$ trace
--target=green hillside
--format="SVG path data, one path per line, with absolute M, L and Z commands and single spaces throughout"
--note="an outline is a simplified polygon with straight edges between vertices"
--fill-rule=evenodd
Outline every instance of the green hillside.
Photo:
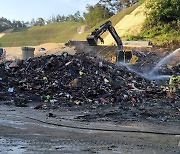
M 109 19 L 108 20 L 113 21 L 112 22 L 113 26 L 114 26 L 125 16 L 129 14 L 134 11 L 137 7 L 141 5 L 143 3 L 142 1 L 138 3 L 134 5 L 133 5 L 130 7 L 116 14 Z M 97 25 L 85 32 L 84 33 L 75 35 L 73 39 L 76 40 L 85 40 L 87 35 L 91 33 L 94 29 L 98 27 L 106 21 L 108 21 L 106 20 L 105 20 L 101 22 Z M 106 32 L 103 36 L 104 38 L 106 34 L 107 36 L 107 33 Z
M 8 47 L 15 46 L 19 46 L 34 45 L 38 45 L 44 43 L 64 43 L 73 38 L 77 33 L 77 28 L 83 24 L 76 22 L 61 22 L 59 23 L 53 23 L 43 26 L 35 26 L 28 28 L 24 28 L 16 29 L 12 32 L 5 35 L 1 38 L 0 39 L 0 46 L 10 46 Z
M 35 26 L 28 28 L 22 28 L 16 29 L 12 32 L 5 35 L 1 38 L 0 39 L 0 46 L 8 47 L 15 46 L 24 46 L 28 45 L 31 46 L 38 45 L 44 43 L 64 43 L 68 41 L 69 40 L 85 40 L 87 35 L 90 33 L 97 27 L 104 23 L 106 21 L 103 21 L 97 25 L 96 26 L 81 34 L 77 34 L 77 28 L 82 25 L 82 23 L 74 22 L 68 22 L 52 23 L 45 26 Z M 124 16 L 129 14 L 137 8 L 141 3 L 138 3 L 120 12 L 108 19 L 112 21 L 113 25 L 117 24 Z M 104 36 L 106 35 L 105 33 Z
M 6 34 L 0 38 L 0 46 L 4 47 L 21 46 L 32 46 L 39 45 L 45 43 L 64 43 L 68 41 L 69 40 L 86 40 L 86 36 L 91 33 L 94 29 L 98 27 L 106 21 L 111 19 L 113 26 L 114 26 L 121 21 L 123 21 L 122 25 L 125 25 L 123 20 L 122 20 L 126 15 L 130 15 L 133 11 L 143 3 L 144 3 L 144 0 L 140 0 L 138 3 L 116 14 L 109 19 L 103 21 L 99 23 L 95 26 L 81 34 L 78 34 L 77 31 L 78 27 L 83 25 L 83 23 L 77 22 L 65 22 L 51 23 L 47 25 L 43 26 L 35 26 L 28 28 L 22 28 L 16 29 L 12 32 Z M 165 25 L 158 22 L 158 25 L 153 27 L 144 29 L 138 36 L 131 35 L 129 36 L 121 36 L 121 38 L 126 37 L 126 39 L 133 40 L 142 39 L 149 40 L 153 42 L 160 42 L 176 40 L 178 41 L 180 40 L 179 29 L 175 27 L 176 28 L 172 28 L 173 26 L 173 21 L 170 25 L 169 23 Z M 105 38 L 105 36 L 109 33 L 104 33 L 102 37 Z

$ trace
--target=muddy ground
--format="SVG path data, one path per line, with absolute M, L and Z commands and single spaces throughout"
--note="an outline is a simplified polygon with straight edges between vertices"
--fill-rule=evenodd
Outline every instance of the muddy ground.
M 74 120 L 77 116 L 85 114 L 83 111 L 70 111 L 66 109 L 53 111 L 54 110 L 46 111 L 41 111 L 33 110 L 34 106 L 27 108 L 18 108 L 13 106 L 1 105 L 0 114 L 0 153 L 84 153 L 107 153 L 150 154 L 166 154 L 178 153 L 180 152 L 179 141 L 179 124 L 174 122 L 156 124 L 147 122 L 125 121 L 121 124 L 119 124 L 112 122 L 81 122 Z M 57 117 L 48 117 L 53 114 Z

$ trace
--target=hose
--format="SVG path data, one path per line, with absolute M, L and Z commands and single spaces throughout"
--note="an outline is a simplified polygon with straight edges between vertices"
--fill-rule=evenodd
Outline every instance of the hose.
M 25 118 L 33 120 L 39 122 L 50 125 L 63 127 L 77 129 L 87 130 L 102 131 L 111 132 L 115 132 L 130 133 L 143 133 L 147 134 L 162 135 L 180 135 L 180 133 L 175 133 L 161 132 L 149 131 L 133 130 L 117 130 L 111 129 L 95 128 L 82 127 L 78 126 L 71 126 L 64 124 L 60 124 L 48 122 L 41 120 L 29 117 L 25 117 Z

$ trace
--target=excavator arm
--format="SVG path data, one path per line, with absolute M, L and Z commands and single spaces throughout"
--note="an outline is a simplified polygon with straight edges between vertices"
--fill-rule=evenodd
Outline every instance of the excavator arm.
M 116 42 L 118 46 L 118 50 L 123 50 L 123 47 L 122 42 L 115 29 L 112 25 L 111 21 L 108 21 L 106 22 L 99 27 L 99 28 L 94 30 L 91 34 L 87 36 L 87 40 L 89 45 L 92 46 L 97 46 L 97 42 L 99 38 L 102 43 L 104 42 L 102 38 L 101 37 L 102 34 L 108 30 L 109 31 Z
M 98 28 L 94 30 L 91 34 L 87 36 L 87 41 L 90 46 L 97 46 L 98 39 L 102 42 L 100 43 L 104 43 L 104 41 L 102 37 L 101 36 L 102 34 L 108 30 L 114 39 L 117 44 L 117 47 L 118 49 L 115 57 L 112 57 L 112 61 L 115 62 L 122 62 L 131 64 L 135 64 L 138 59 L 138 57 L 134 55 L 132 51 L 124 51 L 123 49 L 123 45 L 121 40 L 115 29 L 112 25 L 111 21 L 107 21 Z
M 117 44 L 118 50 L 116 55 L 116 59 L 119 61 L 120 58 L 118 57 L 124 57 L 123 45 L 122 42 L 115 29 L 112 25 L 111 21 L 107 21 L 98 28 L 94 30 L 91 34 L 87 36 L 87 41 L 90 46 L 97 46 L 98 39 L 100 39 L 101 43 L 104 43 L 104 41 L 101 37 L 102 34 L 108 30 L 116 42 Z
M 101 43 L 105 42 L 104 41 L 101 37 L 101 36 L 108 28 L 111 23 L 112 22 L 108 22 L 107 20 L 107 22 L 103 24 L 98 28 L 94 30 L 91 34 L 87 36 L 87 40 L 89 45 L 92 46 L 97 46 L 98 39 L 100 39 Z

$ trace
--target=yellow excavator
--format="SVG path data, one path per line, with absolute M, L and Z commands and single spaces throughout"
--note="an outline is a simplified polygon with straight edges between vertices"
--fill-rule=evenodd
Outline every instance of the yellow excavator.
M 123 45 L 121 40 L 115 29 L 112 25 L 111 21 L 107 21 L 98 28 L 94 30 L 91 34 L 87 36 L 87 41 L 90 47 L 91 46 L 97 46 L 98 39 L 102 42 L 100 43 L 104 43 L 104 41 L 102 37 L 101 36 L 102 34 L 108 30 L 116 42 L 117 44 L 117 50 L 116 55 L 112 57 L 112 62 L 123 62 L 127 64 L 135 64 L 137 62 L 138 58 L 138 57 L 133 54 L 133 51 L 127 51 L 123 50 Z

